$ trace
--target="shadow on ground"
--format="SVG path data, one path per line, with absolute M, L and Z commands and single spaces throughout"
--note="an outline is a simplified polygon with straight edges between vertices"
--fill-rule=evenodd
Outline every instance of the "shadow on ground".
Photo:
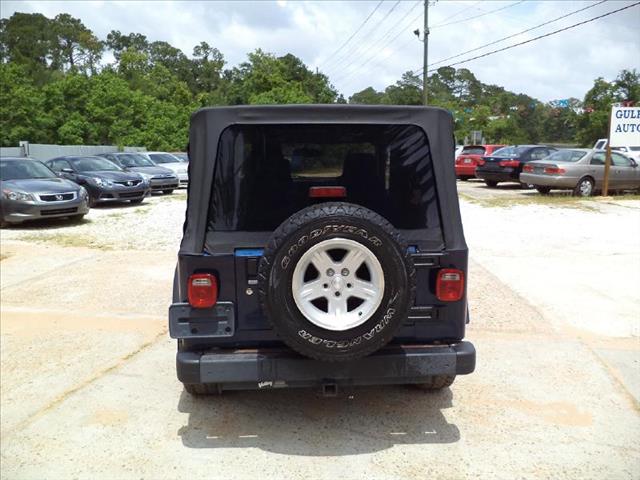
M 340 456 L 375 452 L 387 449 L 397 444 L 455 443 L 461 438 L 457 425 L 448 423 L 441 411 L 453 405 L 451 389 L 431 393 L 404 386 L 354 388 L 335 398 L 324 398 L 311 389 L 229 392 L 216 396 L 195 398 L 183 391 L 177 409 L 189 415 L 187 424 L 178 431 L 184 445 L 191 448 L 243 448 L 252 447 L 276 453 L 305 456 Z

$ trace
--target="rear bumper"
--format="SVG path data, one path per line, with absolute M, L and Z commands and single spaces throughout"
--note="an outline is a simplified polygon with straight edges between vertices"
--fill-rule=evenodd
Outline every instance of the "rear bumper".
M 475 176 L 475 173 L 477 166 L 476 164 L 456 164 L 455 166 L 455 170 L 456 176 L 471 176 L 471 177 Z
M 468 342 L 461 342 L 449 345 L 394 345 L 386 347 L 371 355 L 351 362 L 324 362 L 304 357 L 286 349 L 217 350 L 209 352 L 177 352 L 177 371 L 179 380 L 186 384 L 215 383 L 228 390 L 297 387 L 306 387 L 330 384 L 342 386 L 423 383 L 432 375 L 460 375 L 472 373 L 475 368 L 476 354 L 474 346 Z
M 578 178 L 564 176 L 544 175 L 532 173 L 520 173 L 520 181 L 538 186 L 544 186 L 561 189 L 573 189 L 576 185 L 578 181 Z
M 505 182 L 519 182 L 519 175 L 518 171 L 513 168 L 506 168 L 502 171 L 498 171 L 484 170 L 479 166 L 475 171 L 475 176 L 480 179 L 492 181 Z

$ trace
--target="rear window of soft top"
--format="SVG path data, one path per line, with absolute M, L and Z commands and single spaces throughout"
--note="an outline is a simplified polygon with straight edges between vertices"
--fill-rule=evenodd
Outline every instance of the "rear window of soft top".
M 209 216 L 209 230 L 224 231 L 271 231 L 292 214 L 318 201 L 345 201 L 361 205 L 382 215 L 398 229 L 440 229 L 440 219 L 429 142 L 423 130 L 413 125 L 296 124 L 292 125 L 233 125 L 224 130 L 219 140 Z M 346 192 L 346 198 L 317 199 L 309 197 L 309 188 L 324 186 L 342 186 Z

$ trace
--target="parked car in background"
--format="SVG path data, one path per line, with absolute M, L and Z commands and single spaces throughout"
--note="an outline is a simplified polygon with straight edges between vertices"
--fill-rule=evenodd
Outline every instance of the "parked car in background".
M 605 150 L 608 142 L 608 139 L 606 138 L 601 138 L 603 139 L 598 139 L 595 143 L 593 147 L 594 150 Z
M 559 189 L 572 190 L 575 196 L 589 196 L 602 189 L 606 152 L 601 150 L 581 149 L 566 149 L 554 153 L 543 160 L 529 162 L 524 168 L 520 178 L 521 182 L 533 184 L 540 193 L 547 194 L 553 189 Z M 609 182 L 609 189 L 614 190 L 640 189 L 640 169 L 634 160 L 618 152 L 611 152 L 611 164 Z
M 111 161 L 126 171 L 137 172 L 148 181 L 151 191 L 161 192 L 167 194 L 171 194 L 175 188 L 179 186 L 178 176 L 170 169 L 155 165 L 151 160 L 137 153 L 115 153 L 101 154 L 101 156 Z
M 59 217 L 66 217 L 74 219 L 81 219 L 89 210 L 89 201 L 88 194 L 85 188 L 69 180 L 58 178 L 49 168 L 39 161 L 23 158 L 3 157 L 0 161 L 0 226 L 4 227 L 30 220 Z
M 455 171 L 458 179 L 465 181 L 471 178 L 475 178 L 475 171 L 477 166 L 483 163 L 482 156 L 490 155 L 495 151 L 505 146 L 503 145 L 467 145 L 469 146 L 464 146 L 460 154 L 456 157 L 455 164 Z
M 499 149 L 488 156 L 482 157 L 483 164 L 477 166 L 475 171 L 476 177 L 482 179 L 488 187 L 495 187 L 501 182 L 511 182 L 520 183 L 523 188 L 529 187 L 528 183 L 521 183 L 520 178 L 520 174 L 524 165 L 531 161 L 543 159 L 558 149 L 553 147 L 538 145 L 513 145 Z
M 614 151 L 618 151 L 623 153 L 627 156 L 630 157 L 636 161 L 636 163 L 640 163 L 640 146 L 622 146 L 618 147 L 612 147 L 611 150 Z M 604 138 L 596 141 L 593 148 L 595 150 L 606 150 L 608 139 Z
M 616 151 L 621 152 L 626 156 L 632 158 L 636 163 L 640 163 L 640 146 L 625 146 L 621 147 L 612 147 L 612 151 Z
M 154 164 L 170 169 L 178 177 L 180 185 L 186 186 L 188 183 L 188 177 L 187 164 L 170 153 L 162 152 L 138 152 L 138 154 L 143 156 L 154 162 Z
M 149 182 L 136 172 L 126 172 L 115 164 L 100 156 L 63 156 L 46 161 L 46 165 L 59 176 L 75 182 L 86 188 L 89 194 L 91 207 L 98 203 L 128 201 L 132 203 L 141 203 L 149 191 Z
M 189 158 L 188 153 L 184 152 L 172 152 L 171 154 L 186 163 L 190 162 L 189 161 Z

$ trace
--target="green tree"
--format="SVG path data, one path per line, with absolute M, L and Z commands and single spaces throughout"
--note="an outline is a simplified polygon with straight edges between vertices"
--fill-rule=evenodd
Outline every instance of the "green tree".
M 375 90 L 374 88 L 370 86 L 360 91 L 353 94 L 349 99 L 349 104 L 365 104 L 374 105 L 381 104 L 384 94 Z
M 419 105 L 423 104 L 422 93 L 422 81 L 420 77 L 412 72 L 410 71 L 403 74 L 400 80 L 393 85 L 386 87 L 381 103 L 395 105 Z
M 51 23 L 52 45 L 52 68 L 60 70 L 67 70 L 73 72 L 82 71 L 90 73 L 95 73 L 105 45 L 78 19 L 68 14 L 58 14 Z
M 0 20 L 0 50 L 2 63 L 12 63 L 23 66 L 25 74 L 29 76 L 33 83 L 37 85 L 42 85 L 48 81 L 51 75 L 48 65 L 51 55 L 52 36 L 51 31 L 51 21 L 42 14 L 30 14 L 17 12 L 7 19 Z
M 16 146 L 20 140 L 27 140 L 35 142 L 44 140 L 42 120 L 43 102 L 41 91 L 35 86 L 31 78 L 27 74 L 27 67 L 14 63 L 0 64 L 0 146 Z

